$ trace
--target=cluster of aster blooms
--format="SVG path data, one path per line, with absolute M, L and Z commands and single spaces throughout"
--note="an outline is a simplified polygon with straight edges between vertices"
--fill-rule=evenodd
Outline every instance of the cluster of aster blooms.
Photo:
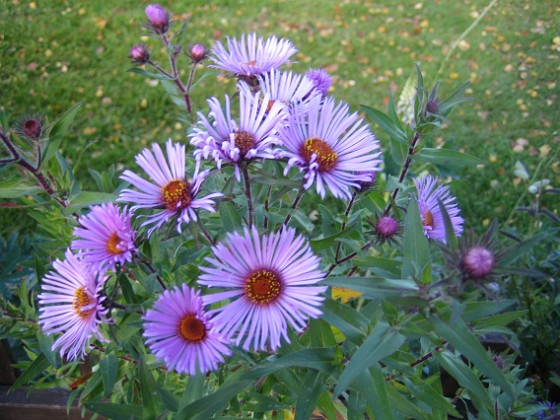
M 105 340 L 99 326 L 108 321 L 112 303 L 104 296 L 103 291 L 112 274 L 139 258 L 137 246 L 141 235 L 149 237 L 171 221 L 181 236 L 183 224 L 200 223 L 199 211 L 216 212 L 223 196 L 222 192 L 207 192 L 206 181 L 226 165 L 233 167 L 236 180 L 244 183 L 248 200 L 246 226 L 243 231 L 230 233 L 213 245 L 194 288 L 186 284 L 163 291 L 143 316 L 144 337 L 147 346 L 169 369 L 190 374 L 215 370 L 231 352 L 231 345 L 240 345 L 245 350 L 276 350 L 288 336 L 289 328 L 302 332 L 310 319 L 319 317 L 326 287 L 319 283 L 327 274 L 322 270 L 320 258 L 313 253 L 307 238 L 288 227 L 289 217 L 278 230 L 261 231 L 253 223 L 249 170 L 272 158 L 284 165 L 284 177 L 297 167 L 301 184 L 300 194 L 313 188 L 322 199 L 329 195 L 346 200 L 372 183 L 382 163 L 380 145 L 366 123 L 343 102 L 338 102 L 327 94 L 332 78 L 322 70 L 311 70 L 303 75 L 280 69 L 297 50 L 289 40 L 273 37 L 266 39 L 251 34 L 227 40 L 227 47 L 217 40 L 210 54 L 211 66 L 233 74 L 238 80 L 236 98 L 208 99 L 209 114 L 198 113 L 199 120 L 188 136 L 193 151 L 189 155 L 186 144 L 167 141 L 164 150 L 156 143 L 136 156 L 136 161 L 147 177 L 126 169 L 120 177 L 131 186 L 120 191 L 117 202 L 91 207 L 89 212 L 79 218 L 72 243 L 63 260 L 54 262 L 54 269 L 43 278 L 40 297 L 40 324 L 46 334 L 60 333 L 52 348 L 68 358 L 79 359 L 88 351 L 91 339 Z M 463 221 L 455 199 L 436 177 L 426 176 L 414 180 L 423 227 L 426 237 L 446 243 L 444 208 L 458 237 L 463 231 Z M 494 264 L 485 248 L 473 248 L 463 262 L 474 277 L 487 274 Z M 150 5 L 146 10 L 151 31 L 162 36 L 169 30 L 169 14 L 158 5 Z M 378 218 L 375 231 L 379 237 L 390 238 L 396 234 L 400 223 L 388 213 Z M 140 60 L 139 45 L 130 52 Z

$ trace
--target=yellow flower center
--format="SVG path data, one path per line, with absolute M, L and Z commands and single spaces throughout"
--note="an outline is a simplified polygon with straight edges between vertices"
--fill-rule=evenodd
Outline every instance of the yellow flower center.
M 190 186 L 187 181 L 181 180 L 176 179 L 171 181 L 162 188 L 162 199 L 167 209 L 173 211 L 177 211 L 188 207 L 191 202 L 191 195 Z
M 428 226 L 432 228 L 433 230 L 434 226 L 433 213 L 429 210 L 427 210 L 424 215 L 423 218 L 423 223 L 422 221 L 423 226 Z
M 120 244 L 121 240 L 118 235 L 117 232 L 113 232 L 115 233 L 112 233 L 107 242 L 107 249 L 110 254 L 115 255 L 119 255 L 123 253 L 124 251 L 118 248 L 119 243 Z
M 250 67 L 255 67 L 257 63 L 256 60 L 251 60 L 245 64 Z
M 179 323 L 178 329 L 180 334 L 186 341 L 191 342 L 198 342 L 203 340 L 206 336 L 206 327 L 204 323 L 193 314 L 191 313 L 183 317 Z
M 266 270 L 259 270 L 252 273 L 247 279 L 245 285 L 245 292 L 250 301 L 259 304 L 267 304 L 277 299 L 281 292 L 282 288 L 282 284 L 278 276 L 273 272 Z
M 247 132 L 243 131 L 239 131 L 235 133 L 234 143 L 236 147 L 240 150 L 242 157 L 252 148 L 256 145 L 256 141 L 253 135 Z
M 93 298 L 86 291 L 85 287 L 81 287 L 75 291 L 74 296 L 73 307 L 74 311 L 80 318 L 85 319 L 89 318 L 95 310 L 94 304 L 95 302 Z
M 302 146 L 300 153 L 305 160 L 309 163 L 314 153 L 317 155 L 316 161 L 319 166 L 319 172 L 327 172 L 331 170 L 335 167 L 338 157 L 337 153 L 324 141 L 317 138 L 308 138 Z

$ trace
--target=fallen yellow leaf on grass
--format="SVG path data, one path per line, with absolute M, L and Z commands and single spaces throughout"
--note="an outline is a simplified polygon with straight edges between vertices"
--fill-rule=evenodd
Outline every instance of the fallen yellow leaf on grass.
M 332 298 L 340 300 L 343 304 L 348 302 L 350 300 L 361 296 L 362 294 L 363 293 L 359 292 L 346 288 L 340 287 L 333 287 L 332 290 Z

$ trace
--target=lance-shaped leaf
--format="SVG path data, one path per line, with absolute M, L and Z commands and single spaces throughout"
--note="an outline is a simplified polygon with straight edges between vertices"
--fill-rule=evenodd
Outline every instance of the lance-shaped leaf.
M 403 249 L 402 278 L 406 278 L 414 274 L 419 274 L 425 271 L 425 267 L 430 263 L 430 257 L 428 241 L 423 230 L 417 202 L 416 198 L 412 197 L 407 208 L 407 213 L 404 222 Z
M 52 127 L 49 132 L 48 141 L 43 153 L 42 165 L 44 165 L 54 156 L 67 132 L 82 104 L 81 103 L 77 103 L 68 110 Z

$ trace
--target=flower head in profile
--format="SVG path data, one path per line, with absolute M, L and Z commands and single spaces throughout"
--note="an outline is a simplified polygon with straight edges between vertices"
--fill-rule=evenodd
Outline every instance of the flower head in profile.
M 121 209 L 112 203 L 91 207 L 89 214 L 82 216 L 78 219 L 79 227 L 74 229 L 74 236 L 78 238 L 72 241 L 71 248 L 76 251 L 82 251 L 81 258 L 86 262 L 101 272 L 112 269 L 118 264 L 122 265 L 132 260 L 133 253 L 138 249 L 134 246 L 135 233 L 131 225 L 131 216 L 127 208 Z
M 349 114 L 349 106 L 341 102 L 336 105 L 333 98 L 324 99 L 320 96 L 312 97 L 308 105 L 296 104 L 288 120 L 288 125 L 279 129 L 279 135 L 285 150 L 277 150 L 277 156 L 288 159 L 288 164 L 285 169 L 285 174 L 295 165 L 304 173 L 304 187 L 308 190 L 314 183 L 317 192 L 324 198 L 328 189 L 336 198 L 351 198 L 351 187 L 359 188 L 361 182 L 371 182 L 372 172 L 379 170 L 381 152 L 379 143 L 367 126 L 359 117 L 357 113 Z M 363 172 L 365 167 L 370 172 Z
M 211 59 L 215 64 L 210 67 L 218 68 L 230 72 L 245 80 L 252 77 L 260 75 L 271 70 L 280 68 L 297 50 L 289 40 L 285 39 L 279 39 L 275 36 L 265 39 L 254 34 L 242 34 L 240 40 L 234 38 L 227 38 L 227 50 L 220 41 L 216 41 L 211 50 L 212 55 Z
M 332 84 L 332 77 L 325 70 L 321 69 L 314 69 L 310 68 L 308 72 L 304 76 L 313 83 L 315 87 L 323 96 L 327 95 L 329 89 Z
M 168 369 L 172 369 L 179 373 L 187 373 L 191 375 L 216 370 L 219 363 L 224 362 L 224 356 L 231 356 L 231 350 L 227 347 L 228 341 L 216 329 L 208 313 L 203 310 L 203 301 L 199 293 L 184 284 L 182 286 L 169 290 L 164 291 L 159 297 L 152 308 L 147 311 L 144 317 L 144 335 L 147 345 L 159 360 L 163 361 Z
M 135 186 L 139 190 L 125 189 L 120 193 L 118 201 L 133 203 L 132 210 L 143 209 L 157 209 L 156 213 L 146 216 L 147 220 L 143 222 L 141 226 L 151 226 L 148 231 L 148 236 L 156 229 L 172 218 L 177 216 L 177 231 L 181 234 L 181 224 L 197 220 L 196 209 L 203 209 L 210 212 L 215 212 L 213 198 L 223 195 L 219 193 L 213 193 L 203 197 L 197 197 L 203 182 L 208 175 L 208 171 L 199 172 L 199 167 L 197 163 L 192 179 L 187 179 L 185 164 L 185 146 L 178 143 L 173 144 L 170 139 L 166 142 L 167 159 L 158 143 L 153 143 L 152 150 L 144 149 L 136 158 L 136 162 L 147 174 L 152 181 L 148 181 L 128 169 L 124 171 L 120 178 Z
M 219 169 L 224 162 L 234 165 L 237 179 L 241 179 L 239 165 L 255 158 L 275 158 L 270 147 L 278 142 L 276 134 L 276 126 L 282 118 L 282 104 L 274 102 L 269 107 L 269 96 L 265 95 L 261 102 L 260 97 L 260 92 L 254 94 L 246 90 L 241 90 L 239 96 L 240 104 L 239 118 L 237 123 L 232 117 L 229 97 L 225 96 L 225 113 L 220 103 L 216 98 L 210 98 L 208 102 L 211 110 L 209 119 L 200 112 L 198 125 L 189 136 L 191 137 L 190 143 L 198 148 L 193 154 L 198 160 L 213 158 Z
M 429 175 L 424 177 L 415 179 L 414 181 L 418 194 L 418 202 L 419 210 L 425 235 L 429 238 L 433 239 L 446 243 L 446 234 L 444 218 L 442 214 L 439 202 L 441 202 L 447 213 L 456 236 L 460 236 L 463 231 L 463 218 L 459 215 L 460 211 L 457 205 L 455 197 L 450 194 L 449 186 L 439 185 L 436 177 Z
M 258 76 L 260 91 L 269 98 L 268 108 L 272 107 L 272 104 L 278 102 L 282 106 L 285 111 L 285 118 L 287 118 L 290 105 L 296 102 L 303 102 L 307 103 L 313 95 L 318 95 L 319 93 L 312 81 L 301 75 L 291 72 L 283 72 L 279 70 L 274 70 Z M 240 81 L 240 89 L 250 92 L 252 87 Z
M 317 318 L 321 313 L 320 306 L 325 297 L 321 296 L 327 287 L 315 285 L 325 276 L 319 269 L 320 260 L 312 251 L 307 241 L 301 236 L 296 236 L 295 229 L 289 228 L 282 232 L 261 235 L 255 228 L 250 230 L 245 229 L 244 234 L 230 233 L 223 244 L 219 244 L 213 248 L 214 258 L 206 258 L 213 267 L 201 267 L 203 273 L 199 278 L 199 283 L 205 286 L 221 289 L 220 292 L 204 296 L 205 303 L 211 304 L 216 302 L 230 300 L 228 304 L 212 311 L 216 314 L 215 321 L 225 335 L 236 339 L 237 346 L 243 342 L 243 349 L 264 350 L 268 344 L 272 350 L 278 348 L 282 337 L 288 342 L 288 325 L 300 332 L 306 326 L 308 318 Z
M 50 271 L 42 278 L 41 291 L 38 297 L 39 307 L 39 323 L 44 333 L 48 335 L 62 333 L 56 340 L 52 347 L 53 351 L 59 350 L 61 355 L 73 360 L 77 360 L 83 357 L 89 347 L 90 338 L 94 337 L 103 342 L 104 340 L 99 330 L 99 325 L 104 322 L 107 311 L 102 305 L 103 298 L 101 294 L 102 281 L 97 282 L 97 272 L 69 250 L 67 250 L 63 261 L 57 260 L 53 263 L 54 271 Z

